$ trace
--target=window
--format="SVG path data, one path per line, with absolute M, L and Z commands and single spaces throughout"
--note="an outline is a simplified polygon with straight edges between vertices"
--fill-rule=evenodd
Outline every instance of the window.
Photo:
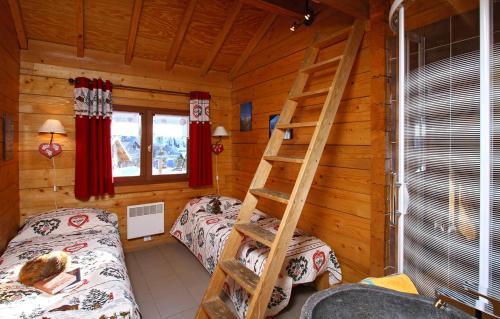
M 123 106 L 116 106 L 113 114 L 111 132 L 113 175 L 117 184 L 133 184 L 163 182 L 183 180 L 187 180 L 188 134 L 189 130 L 188 125 L 189 120 L 188 111 L 153 109 Z

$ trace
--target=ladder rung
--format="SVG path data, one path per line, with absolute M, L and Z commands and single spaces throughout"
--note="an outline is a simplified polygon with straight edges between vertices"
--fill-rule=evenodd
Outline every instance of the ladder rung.
M 237 317 L 224 302 L 220 297 L 216 297 L 216 298 L 205 303 L 203 303 L 203 307 L 210 319 L 237 319 Z
M 330 87 L 326 87 L 328 88 L 324 88 L 316 90 L 304 92 L 295 96 L 293 96 L 288 99 L 293 100 L 295 100 L 296 101 L 308 98 L 310 98 L 326 94 L 330 91 Z
M 314 64 L 308 66 L 300 70 L 300 72 L 306 73 L 310 73 L 324 69 L 332 66 L 336 64 L 342 59 L 342 55 L 341 55 L 334 58 L 330 59 Z
M 234 225 L 238 231 L 243 234 L 267 246 L 267 247 L 271 247 L 273 243 L 276 235 L 269 231 L 254 223 L 238 223 Z
M 304 122 L 300 123 L 294 123 L 282 124 L 278 123 L 276 126 L 277 129 L 283 129 L 296 128 L 309 127 L 313 127 L 317 126 L 317 122 Z
M 230 259 L 232 260 L 227 260 L 220 263 L 220 266 L 224 272 L 236 281 L 236 283 L 246 290 L 248 293 L 253 294 L 257 286 L 259 280 L 259 276 L 235 259 Z
M 340 30 L 330 35 L 325 38 L 318 40 L 316 43 L 312 44 L 316 47 L 320 48 L 324 48 L 345 40 L 350 34 L 353 29 L 352 25 L 350 27 Z
M 294 157 L 276 156 L 264 156 L 264 159 L 267 161 L 275 161 L 282 162 L 293 163 L 302 164 L 304 160 L 303 159 L 303 158 Z
M 270 190 L 266 188 L 260 188 L 258 189 L 251 189 L 250 192 L 255 195 L 273 200 L 282 203 L 287 204 L 289 200 L 289 196 L 288 194 L 277 191 Z

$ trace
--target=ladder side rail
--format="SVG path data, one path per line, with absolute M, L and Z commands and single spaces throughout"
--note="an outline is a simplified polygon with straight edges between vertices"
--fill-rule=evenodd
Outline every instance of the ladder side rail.
M 225 281 L 226 275 L 217 263 L 211 279 L 203 297 L 196 316 L 197 319 L 208 318 L 202 304 L 219 296 Z M 241 242 L 245 237 L 233 228 L 230 233 L 219 262 L 229 259 L 236 256 Z M 272 163 L 265 160 L 262 157 L 255 174 L 250 185 L 250 189 L 263 187 L 272 169 Z M 249 221 L 258 201 L 256 196 L 247 191 L 246 195 L 236 221 L 236 223 L 240 222 Z M 263 155 L 277 155 L 283 141 L 285 132 L 276 128 L 273 132 Z M 281 113 L 279 122 L 290 122 L 298 102 L 287 99 Z M 293 84 L 288 96 L 299 93 L 303 90 L 310 75 L 299 73 Z M 310 46 L 306 51 L 302 66 L 305 67 L 315 62 L 320 49 Z M 312 41 L 314 43 L 317 39 L 317 34 Z
M 255 174 L 250 184 L 249 189 L 255 189 L 264 187 L 272 168 L 273 163 L 265 160 L 263 156 L 276 156 L 284 140 L 285 130 L 274 129 L 272 133 L 269 141 L 265 149 L 261 158 Z M 288 98 L 298 93 L 302 92 L 309 78 L 309 74 L 305 74 L 299 73 L 293 84 L 281 113 L 278 123 L 290 123 L 297 105 L 297 102 Z M 245 222 L 249 220 L 258 202 L 258 197 L 247 191 L 246 195 L 239 213 L 236 222 Z M 319 49 L 314 47 L 310 46 L 306 51 L 302 65 L 304 67 L 314 64 L 319 53 Z M 313 38 L 312 43 L 316 42 L 319 35 L 317 33 Z
M 270 251 L 259 282 L 250 303 L 246 318 L 258 319 L 264 317 L 267 306 L 286 255 L 287 248 L 294 232 L 304 205 L 325 145 L 345 88 L 353 65 L 364 34 L 365 22 L 361 20 L 356 20 L 351 34 L 348 39 L 342 60 L 332 82 L 332 89 L 328 95 L 321 113 L 319 122 L 315 130 L 298 177 L 290 198 L 290 203 L 286 209 L 281 223 Z

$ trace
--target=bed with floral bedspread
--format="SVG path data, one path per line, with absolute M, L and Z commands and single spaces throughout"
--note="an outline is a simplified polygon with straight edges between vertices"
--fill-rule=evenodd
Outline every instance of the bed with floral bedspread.
M 241 201 L 233 198 L 218 196 L 206 196 L 200 198 L 196 198 L 187 203 L 184 209 L 171 229 L 171 234 L 187 246 L 208 271 L 212 274 L 222 252 L 225 243 L 239 212 Z M 288 304 L 293 286 L 314 281 L 318 275 L 329 272 L 329 280 L 330 284 L 340 283 L 341 279 L 341 272 L 339 264 L 335 255 L 331 248 L 319 239 L 308 235 L 297 229 L 289 246 L 285 260 L 265 315 L 271 316 L 276 315 Z M 257 274 L 261 273 L 270 249 L 246 237 L 239 251 L 239 261 Z M 244 289 L 240 287 L 230 278 L 223 287 L 232 301 L 239 316 L 244 317 L 248 306 L 249 296 Z M 277 231 L 280 221 L 265 214 L 259 210 L 255 210 L 251 221 L 274 233 Z
M 98 319 L 117 318 L 140 318 L 140 314 L 131 289 L 117 226 L 117 216 L 100 209 L 87 208 L 83 209 L 60 209 L 34 217 L 28 220 L 15 238 L 11 241 L 0 259 L 0 318 L 20 318 L 24 319 L 39 318 L 55 319 L 60 318 L 93 318 Z M 29 286 L 25 286 L 17 281 L 19 272 L 23 264 L 32 258 L 53 251 L 66 251 L 70 256 L 70 263 L 67 267 L 68 271 L 80 267 L 81 280 L 55 295 L 51 295 Z

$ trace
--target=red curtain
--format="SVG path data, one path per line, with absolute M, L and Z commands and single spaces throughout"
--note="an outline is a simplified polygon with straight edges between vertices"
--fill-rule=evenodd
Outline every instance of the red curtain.
M 189 154 L 188 158 L 189 184 L 190 187 L 199 187 L 212 185 L 212 166 L 211 143 L 211 132 L 209 114 L 209 109 L 210 95 L 206 92 L 190 92 L 190 115 L 189 138 Z
M 114 187 L 112 174 L 111 131 L 112 100 L 111 96 L 112 86 L 111 82 L 100 79 L 95 79 L 91 80 L 83 77 L 78 77 L 75 81 L 74 98 L 75 96 L 75 119 L 76 141 L 75 186 L 75 197 L 81 200 L 86 200 L 93 196 L 100 196 L 114 193 Z

